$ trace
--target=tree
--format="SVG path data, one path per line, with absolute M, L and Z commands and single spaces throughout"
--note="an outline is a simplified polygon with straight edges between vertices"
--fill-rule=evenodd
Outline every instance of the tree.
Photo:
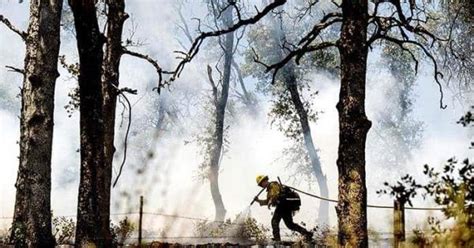
M 125 54 L 145 60 L 151 64 L 161 76 L 161 69 L 157 62 L 148 56 L 128 49 L 122 43 L 123 25 L 129 14 L 125 13 L 125 4 L 123 0 L 115 1 L 105 1 L 106 15 L 106 38 L 100 31 L 98 22 L 96 1 L 89 0 L 85 1 L 70 0 L 69 4 L 73 12 L 79 55 L 79 77 L 81 150 L 81 173 L 78 202 L 78 216 L 76 234 L 76 245 L 80 246 L 91 243 L 97 246 L 109 246 L 113 243 L 110 228 L 110 196 L 112 177 L 113 156 L 115 151 L 114 143 L 115 125 L 115 110 L 118 96 L 123 96 L 127 102 L 124 92 L 136 94 L 135 90 L 124 88 L 119 89 L 119 68 L 121 56 Z M 114 183 L 115 184 L 121 174 L 125 161 L 125 155 Z M 163 85 L 158 85 L 159 90 Z
M 54 103 L 55 81 L 59 75 L 57 68 L 60 40 L 60 24 L 62 4 L 61 0 L 44 1 L 40 0 L 30 2 L 30 15 L 28 29 L 26 33 L 15 28 L 7 19 L 0 15 L 0 21 L 19 35 L 26 42 L 26 52 L 23 70 L 11 67 L 12 69 L 23 74 L 23 86 L 21 90 L 22 104 L 20 122 L 20 160 L 17 180 L 15 185 L 17 189 L 16 195 L 14 215 L 12 226 L 11 238 L 16 247 L 53 247 L 55 243 L 51 228 L 51 205 L 50 201 L 51 185 L 51 161 L 54 117 Z
M 436 54 L 439 60 L 442 61 L 442 66 L 447 78 L 448 83 L 447 85 L 457 93 L 455 97 L 460 99 L 462 104 L 464 95 L 470 96 L 472 78 L 474 77 L 474 74 L 471 68 L 474 66 L 472 56 L 473 50 L 471 38 L 474 9 L 473 5 L 468 1 L 452 1 L 440 0 L 435 12 L 437 19 L 431 23 L 430 27 L 438 32 L 444 32 L 449 34 L 449 41 L 442 44 L 437 50 Z M 458 85 L 451 84 L 450 81 L 458 82 Z
M 207 76 L 211 94 L 205 92 L 202 105 L 201 118 L 210 120 L 204 126 L 200 122 L 195 140 L 201 148 L 199 153 L 204 157 L 199 166 L 199 179 L 209 180 L 212 199 L 215 207 L 215 221 L 224 221 L 226 211 L 219 187 L 219 176 L 222 159 L 227 150 L 228 144 L 226 134 L 230 126 L 225 123 L 233 123 L 235 101 L 242 103 L 243 112 L 254 117 L 257 113 L 255 97 L 246 87 L 240 67 L 236 60 L 236 56 L 240 42 L 244 34 L 244 30 L 240 33 L 228 33 L 211 41 L 207 47 L 211 48 L 206 54 L 206 61 L 212 61 L 212 65 L 207 65 Z M 233 9 L 240 9 L 243 5 L 235 1 L 223 0 L 206 1 L 209 13 L 203 21 L 199 20 L 196 29 L 200 30 L 203 26 L 219 29 L 228 28 L 234 18 Z M 184 1 L 177 1 L 174 7 L 180 20 L 177 29 L 183 34 L 182 39 L 178 38 L 178 42 L 184 49 L 193 43 L 191 28 L 184 18 L 186 9 Z M 236 88 L 240 88 L 241 92 Z
M 101 233 L 106 236 L 100 236 L 106 239 L 104 244 L 109 245 L 113 237 L 110 228 L 110 196 L 112 177 L 113 160 L 115 149 L 114 145 L 116 104 L 118 95 L 123 94 L 123 89 L 119 89 L 119 67 L 122 55 L 124 54 L 124 49 L 122 45 L 122 37 L 124 21 L 129 17 L 125 10 L 125 0 L 106 0 L 107 14 L 107 28 L 106 33 L 104 55 L 102 63 L 101 79 L 102 103 L 101 110 L 102 112 L 104 137 L 103 141 L 104 163 L 102 166 L 103 172 L 102 178 L 97 178 L 98 182 L 101 186 L 97 188 L 98 198 L 100 200 L 98 204 L 101 216 Z M 121 173 L 125 161 L 123 161 L 120 168 Z M 80 240 L 76 239 L 76 244 L 81 244 Z M 115 183 L 116 183 L 120 174 L 118 174 Z M 132 91 L 127 91 L 131 93 L 137 93 Z M 130 126 L 130 118 L 128 124 Z
M 220 191 L 218 179 L 221 157 L 223 152 L 223 148 L 225 127 L 224 128 L 226 108 L 228 99 L 231 77 L 230 79 L 231 73 L 234 50 L 234 33 L 229 31 L 223 38 L 218 41 L 223 53 L 224 58 L 223 67 L 223 73 L 220 81 L 221 89 L 218 89 L 218 85 L 213 81 L 212 70 L 210 66 L 208 66 L 208 75 L 212 88 L 214 111 L 213 121 L 214 127 L 209 152 L 209 177 L 211 194 L 214 202 L 216 212 L 215 217 L 215 221 L 224 221 L 226 212 Z M 232 23 L 233 16 L 232 9 L 224 3 L 227 1 L 215 1 L 211 0 L 210 2 L 212 13 L 217 23 L 220 15 L 223 19 L 219 21 L 222 23 L 222 28 L 228 28 Z M 229 0 L 229 4 L 233 3 Z
M 322 196 L 328 198 L 328 188 L 326 178 L 322 171 L 320 159 L 311 134 L 310 121 L 316 120 L 316 114 L 311 108 L 311 104 L 304 99 L 301 92 L 310 89 L 303 78 L 304 70 L 296 68 L 293 62 L 289 62 L 282 71 L 270 90 L 274 98 L 274 103 L 270 111 L 270 117 L 272 117 L 272 124 L 276 123 L 279 129 L 283 131 L 286 136 L 294 141 L 290 148 L 286 148 L 284 153 L 288 158 L 288 164 L 295 165 L 298 175 L 314 176 L 317 180 L 320 192 Z M 274 16 L 270 16 L 268 24 L 269 28 L 262 27 L 255 31 L 251 38 L 252 50 L 258 52 L 260 57 L 263 53 L 267 61 L 277 62 L 284 58 L 287 51 L 285 48 L 289 39 L 287 36 L 281 10 Z M 321 224 L 328 224 L 329 208 L 328 202 L 322 201 L 319 206 L 318 215 L 318 222 Z M 246 70 L 255 75 L 265 84 L 267 84 L 267 77 L 258 72 L 260 68 L 252 67 Z M 260 88 L 269 88 L 263 86 Z
M 435 80 L 439 84 L 438 78 L 440 74 L 435 60 L 427 48 L 416 40 L 408 37 L 406 31 L 433 41 L 439 41 L 438 37 L 434 35 L 420 25 L 424 20 L 412 12 L 414 8 L 421 8 L 412 2 L 408 7 L 413 15 L 407 18 L 399 1 L 389 1 L 395 10 L 387 18 L 382 12 L 378 12 L 381 1 L 377 1 L 374 5 L 372 13 L 370 14 L 368 1 L 352 1 L 348 0 L 337 6 L 342 12 L 333 12 L 325 15 L 313 28 L 284 59 L 274 65 L 267 65 L 267 71 L 273 70 L 273 76 L 289 61 L 295 57 L 296 63 L 307 53 L 334 46 L 338 47 L 341 66 L 341 83 L 339 101 L 336 107 L 339 113 L 339 143 L 337 164 L 339 175 L 339 198 L 336 210 L 339 219 L 338 240 L 340 246 L 361 247 L 368 247 L 367 230 L 367 193 L 365 179 L 365 143 L 371 124 L 365 113 L 365 97 L 367 62 L 368 49 L 378 40 L 384 40 L 395 43 L 404 51 L 409 51 L 414 59 L 413 53 L 404 46 L 410 44 L 422 50 L 434 63 L 435 72 Z M 314 42 L 322 30 L 334 23 L 341 23 L 341 32 L 338 40 L 334 42 Z M 388 31 L 393 30 L 399 30 L 400 39 L 392 37 Z M 441 95 L 440 105 L 444 108 Z
M 446 220 L 450 220 L 454 222 L 446 228 L 442 228 L 441 221 L 434 217 L 429 217 L 428 220 L 432 234 L 432 241 L 420 240 L 430 246 L 453 247 L 471 247 L 474 243 L 474 164 L 467 157 L 460 163 L 455 157 L 451 157 L 444 165 L 442 170 L 438 170 L 425 164 L 423 169 L 423 173 L 428 181 L 423 184 L 418 184 L 413 177 L 408 174 L 402 177 L 396 183 L 392 185 L 387 182 L 384 183 L 384 188 L 376 192 L 379 194 L 389 194 L 395 197 L 403 206 L 406 202 L 411 206 L 411 198 L 414 198 L 420 190 L 424 191 L 422 194 L 424 198 L 430 197 L 440 206 Z M 473 127 L 472 111 L 468 111 L 457 123 L 469 128 Z
M 100 32 L 97 18 L 95 1 L 86 1 L 70 0 L 69 4 L 73 13 L 79 54 L 79 75 L 78 79 L 80 99 L 80 129 L 81 163 L 77 215 L 76 246 L 84 246 L 91 244 L 98 246 L 106 246 L 110 244 L 112 239 L 110 231 L 109 215 L 107 211 L 108 207 L 107 194 L 111 190 L 105 186 L 110 184 L 110 178 L 106 178 L 108 174 L 105 165 L 104 141 L 105 131 L 103 123 L 104 119 L 104 114 L 102 110 L 103 96 L 101 78 L 102 74 L 103 50 L 104 38 Z
M 402 170 L 407 167 L 407 163 L 413 156 L 415 151 L 420 145 L 423 132 L 423 122 L 416 119 L 413 114 L 413 104 L 415 100 L 413 93 L 416 81 L 416 77 L 415 72 L 410 64 L 411 58 L 409 53 L 399 49 L 395 44 L 384 42 L 382 45 L 382 60 L 395 80 L 393 84 L 388 84 L 384 87 L 383 96 L 385 100 L 380 110 L 376 116 L 377 122 L 373 127 L 373 131 L 376 135 L 374 140 L 368 146 L 372 156 L 374 163 Z
M 340 246 L 368 247 L 367 232 L 367 195 L 365 181 L 365 141 L 371 124 L 365 113 L 365 90 L 368 48 L 367 43 L 368 7 L 367 1 L 342 1 L 342 24 L 340 37 L 339 50 L 341 62 L 341 85 L 339 99 L 336 107 L 339 113 L 339 143 L 337 164 L 339 175 L 338 185 L 339 191 L 338 204 L 336 211 L 339 219 L 338 240 Z

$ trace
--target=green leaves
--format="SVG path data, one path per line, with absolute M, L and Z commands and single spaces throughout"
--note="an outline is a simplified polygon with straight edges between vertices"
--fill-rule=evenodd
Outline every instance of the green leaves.
M 391 185 L 387 182 L 384 183 L 385 188 L 377 191 L 378 194 L 390 194 L 398 199 L 405 200 L 411 205 L 410 198 L 416 197 L 416 190 L 424 190 L 423 197 L 431 196 L 437 205 L 441 206 L 446 219 L 453 219 L 455 224 L 451 227 L 447 228 L 442 228 L 442 222 L 436 218 L 431 217 L 427 220 L 434 238 L 433 242 L 441 247 L 470 247 L 474 242 L 474 234 L 472 231 L 474 224 L 474 164 L 467 158 L 460 162 L 454 157 L 447 160 L 445 165 L 438 170 L 426 164 L 423 167 L 423 174 L 427 177 L 428 181 L 424 185 L 417 184 L 412 176 L 408 175 L 404 176 L 395 184 Z M 470 126 L 472 117 L 469 111 L 458 123 L 463 124 L 463 126 Z M 417 231 L 414 242 L 419 243 L 424 243 L 429 242 L 420 231 Z
M 404 175 L 401 179 L 392 185 L 387 182 L 384 182 L 384 188 L 376 191 L 377 194 L 388 194 L 395 197 L 399 201 L 403 204 L 407 203 L 411 206 L 413 206 L 411 200 L 413 198 L 417 195 L 417 190 L 423 187 L 419 184 L 418 184 L 412 176 L 408 174 Z
M 136 229 L 136 225 L 127 218 L 129 217 L 125 217 L 125 218 L 119 221 L 118 225 L 111 224 L 111 231 L 115 242 L 119 244 L 123 244 L 126 239 L 129 238 Z
M 53 234 L 55 238 L 58 245 L 65 244 L 72 244 L 74 241 L 75 230 L 76 226 L 74 220 L 71 218 L 69 218 L 62 216 L 58 217 L 54 217 L 52 220 L 53 228 Z
M 471 111 L 468 111 L 465 115 L 461 117 L 459 121 L 457 121 L 458 124 L 462 124 L 465 128 L 466 127 L 473 124 L 470 123 L 474 123 L 474 116 Z M 474 110 L 474 106 L 471 106 L 471 109 Z

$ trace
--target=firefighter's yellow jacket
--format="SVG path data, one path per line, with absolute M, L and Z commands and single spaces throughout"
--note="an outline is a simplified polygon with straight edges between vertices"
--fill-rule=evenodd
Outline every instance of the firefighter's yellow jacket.
M 271 182 L 270 182 L 266 189 L 267 193 L 267 197 L 266 199 L 261 201 L 260 204 L 263 205 L 276 206 L 277 202 L 278 204 L 278 199 L 281 191 L 281 187 L 279 183 L 275 181 Z

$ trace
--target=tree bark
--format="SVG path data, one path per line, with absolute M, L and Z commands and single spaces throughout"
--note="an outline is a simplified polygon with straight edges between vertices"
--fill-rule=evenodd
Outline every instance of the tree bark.
M 297 113 L 299 118 L 305 146 L 309 156 L 311 163 L 313 173 L 317 180 L 321 196 L 328 198 L 328 188 L 326 176 L 323 174 L 322 170 L 319 156 L 316 149 L 314 145 L 308 118 L 307 112 L 301 99 L 298 90 L 294 71 L 291 67 L 291 64 L 287 66 L 288 72 L 284 69 L 285 75 L 285 81 L 287 88 L 290 92 L 292 102 L 295 107 Z M 318 214 L 318 223 L 324 225 L 329 225 L 329 205 L 327 201 L 320 201 L 319 209 Z
M 80 105 L 80 124 L 81 162 L 76 235 L 76 246 L 81 247 L 92 245 L 98 247 L 110 247 L 112 242 L 108 208 L 110 193 L 110 182 L 105 161 L 104 142 L 105 133 L 104 126 L 104 117 L 102 108 L 103 102 L 103 97 L 101 80 L 103 56 L 102 47 L 105 39 L 99 30 L 94 0 L 69 0 L 74 17 L 80 65 L 79 71 Z
M 119 82 L 119 67 L 122 54 L 122 39 L 123 25 L 128 16 L 125 12 L 125 5 L 124 0 L 107 0 L 107 20 L 106 43 L 104 58 L 102 66 L 102 74 L 101 83 L 103 99 L 102 109 L 103 113 L 104 143 L 103 147 L 104 155 L 103 176 L 99 182 L 101 186 L 97 192 L 100 200 L 99 207 L 102 216 L 102 230 L 108 229 L 110 225 L 110 206 L 113 160 L 115 149 L 114 142 L 116 106 Z M 107 236 L 111 231 L 104 231 Z
M 296 73 L 293 62 L 289 62 L 283 69 L 283 79 L 286 87 L 290 94 L 291 100 L 296 110 L 299 120 L 306 150 L 310 159 L 312 169 L 313 173 L 317 180 L 321 196 L 328 198 L 328 189 L 326 176 L 323 174 L 319 156 L 315 147 L 311 133 L 311 129 L 309 125 L 308 114 L 301 99 L 298 89 Z M 282 29 L 282 25 L 278 24 L 276 20 L 272 17 L 272 22 L 274 33 L 275 44 L 279 44 L 279 47 L 276 47 L 278 55 L 277 60 L 278 62 L 286 55 L 283 49 L 283 41 L 286 40 L 285 34 Z M 329 205 L 327 201 L 321 201 L 318 213 L 318 223 L 325 225 L 329 224 Z
M 103 64 L 102 87 L 103 97 L 104 127 L 105 131 L 104 142 L 106 168 L 110 173 L 108 182 L 111 182 L 112 165 L 113 157 L 115 151 L 114 142 L 115 118 L 116 103 L 118 91 L 119 79 L 119 67 L 122 54 L 122 41 L 123 25 L 128 16 L 125 12 L 125 5 L 124 0 L 107 0 L 106 2 L 108 7 L 107 18 L 107 25 L 106 46 Z
M 224 221 L 226 211 L 219 188 L 219 184 L 218 179 L 220 158 L 222 153 L 223 147 L 224 125 L 226 105 L 227 104 L 230 82 L 231 67 L 233 58 L 234 38 L 234 33 L 232 32 L 226 34 L 223 41 L 224 63 L 222 83 L 222 89 L 215 106 L 216 107 L 215 116 L 215 121 L 214 145 L 211 152 L 210 165 L 210 172 L 209 176 L 211 193 L 215 207 L 216 214 L 215 215 L 215 221 Z M 227 8 L 223 14 L 223 24 L 227 27 L 232 26 L 232 8 Z
M 55 243 L 51 228 L 51 161 L 54 117 L 54 102 L 55 82 L 58 76 L 57 65 L 60 43 L 60 24 L 62 5 L 62 0 L 35 0 L 30 2 L 30 14 L 28 30 L 26 38 L 26 54 L 24 62 L 24 76 L 23 87 L 21 91 L 22 103 L 20 125 L 20 160 L 17 180 L 15 185 L 17 189 L 11 239 L 17 247 L 54 247 Z
M 337 164 L 339 175 L 339 194 L 338 205 L 336 209 L 339 220 L 338 233 L 339 247 L 368 247 L 367 224 L 367 191 L 365 181 L 365 148 L 367 134 L 371 124 L 365 113 L 365 91 L 368 48 L 366 42 L 368 11 L 367 1 L 343 0 L 342 5 L 343 21 L 341 29 L 339 48 L 341 63 L 341 84 L 339 100 L 337 107 L 339 115 L 339 144 Z

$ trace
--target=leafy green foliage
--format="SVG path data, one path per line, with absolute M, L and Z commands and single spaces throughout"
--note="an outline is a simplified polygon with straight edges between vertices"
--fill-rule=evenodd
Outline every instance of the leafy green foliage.
M 467 225 L 474 227 L 474 164 L 467 159 L 460 163 L 454 158 L 450 158 L 447 162 L 442 171 L 436 171 L 425 164 L 423 173 L 430 178 L 429 182 L 423 187 L 426 192 L 426 194 L 434 198 L 435 202 L 443 207 L 443 211 L 446 217 L 456 219 L 460 224 Z
M 250 238 L 254 238 L 257 242 L 262 242 L 268 239 L 267 235 L 268 229 L 263 226 L 264 225 L 259 225 L 256 219 L 254 218 L 247 218 L 244 222 L 242 228 L 241 226 L 240 232 L 242 237 Z
M 471 247 L 474 243 L 474 166 L 467 158 L 460 164 L 456 159 L 450 158 L 441 172 L 425 164 L 423 173 L 428 177 L 428 183 L 421 185 L 416 183 L 412 176 L 406 175 L 394 185 L 389 185 L 386 181 L 385 185 L 388 189 L 379 190 L 377 193 L 382 194 L 389 194 L 399 199 L 404 203 L 407 202 L 411 205 L 410 198 L 417 196 L 417 190 L 423 190 L 423 196 L 433 198 L 436 203 L 442 207 L 442 210 L 447 220 L 451 219 L 454 220 L 454 226 L 447 228 L 443 227 L 442 222 L 438 219 L 434 217 L 428 217 L 428 223 L 431 233 L 430 237 L 420 230 L 415 230 L 412 242 L 416 244 L 436 244 L 442 247 Z
M 216 133 L 216 121 L 215 109 L 212 104 L 211 102 L 204 106 L 205 110 L 206 120 L 210 120 L 204 124 L 200 131 L 195 135 L 195 141 L 200 148 L 199 152 L 202 157 L 202 160 L 197 171 L 197 178 L 200 180 L 205 180 L 209 178 L 210 167 L 212 152 L 216 145 L 217 140 Z M 228 133 L 230 126 L 225 126 L 223 130 L 223 142 L 222 146 L 221 157 L 225 155 L 228 151 L 230 143 L 228 137 Z
M 126 216 L 125 218 L 119 221 L 118 225 L 111 224 L 111 230 L 113 238 L 115 243 L 119 244 L 123 244 L 127 238 L 130 238 L 132 234 L 136 229 L 136 225 L 130 221 Z
M 64 106 L 65 109 L 68 114 L 70 118 L 74 112 L 79 109 L 80 101 L 79 86 L 77 85 L 67 94 L 70 98 L 68 104 Z M 65 55 L 60 55 L 59 57 L 59 61 L 62 67 L 66 69 L 76 81 L 79 75 L 79 63 L 69 64 L 67 63 Z
M 288 146 L 282 153 L 282 159 L 300 175 L 311 177 L 313 173 L 310 160 L 304 145 L 302 129 L 299 116 L 291 97 L 287 81 L 289 77 L 295 78 L 300 96 L 308 116 L 308 121 L 312 122 L 316 121 L 318 113 L 313 109 L 312 102 L 308 99 L 314 99 L 318 92 L 312 90 L 309 84 L 309 80 L 305 79 L 306 74 L 319 68 L 324 68 L 323 64 L 331 62 L 337 56 L 333 56 L 327 52 L 315 53 L 303 59 L 301 65 L 297 66 L 291 65 L 291 69 L 281 70 L 276 76 L 274 85 L 270 85 L 272 75 L 264 72 L 264 68 L 260 65 L 254 62 L 254 56 L 261 56 L 268 65 L 277 62 L 281 59 L 283 51 L 278 37 L 284 37 L 288 40 L 292 40 L 296 34 L 292 33 L 289 28 L 280 27 L 275 23 L 277 19 L 283 17 L 277 16 L 269 25 L 263 24 L 257 24 L 258 28 L 252 29 L 248 32 L 248 38 L 249 44 L 252 48 L 247 51 L 245 55 L 246 64 L 242 67 L 245 75 L 255 77 L 258 81 L 257 86 L 257 90 L 263 94 L 271 96 L 271 107 L 268 115 L 270 119 L 271 124 L 284 134 L 290 141 Z M 283 20 L 278 20 L 282 25 L 286 25 Z M 325 60 L 319 60 L 318 56 L 325 57 Z M 285 31 L 284 35 L 279 34 Z M 318 63 L 318 67 L 314 67 Z
M 384 182 L 385 188 L 378 190 L 376 194 L 388 194 L 394 197 L 403 204 L 408 203 L 411 207 L 412 205 L 411 199 L 417 195 L 417 190 L 422 187 L 421 185 L 416 183 L 415 179 L 411 176 L 407 174 L 400 179 L 396 184 L 392 185 L 391 186 L 388 182 Z
M 468 111 L 465 115 L 461 117 L 459 121 L 456 123 L 461 124 L 465 127 L 472 125 L 471 123 L 474 123 L 474 116 L 471 111 Z M 474 112 L 474 106 L 471 106 L 471 108 Z
M 290 94 L 288 90 L 284 90 L 281 94 L 275 95 L 275 99 L 271 100 L 273 104 L 270 110 L 269 115 L 271 120 L 271 124 L 276 126 L 279 131 L 283 132 L 286 137 L 295 140 L 301 139 L 302 135 L 302 129 L 300 124 L 300 120 L 296 108 L 292 102 Z M 309 121 L 313 122 L 317 120 L 317 112 L 313 111 L 313 103 L 307 100 L 303 102 L 304 107 L 307 112 Z M 318 93 L 319 92 L 310 93 L 310 98 L 314 98 Z
M 57 245 L 58 244 L 73 244 L 74 242 L 75 230 L 76 226 L 74 220 L 70 218 L 67 218 L 63 216 L 59 217 L 55 217 L 52 219 L 53 231 L 53 236 L 55 237 Z
M 384 102 L 376 116 L 377 122 L 374 122 L 373 131 L 378 136 L 374 141 L 368 144 L 370 152 L 377 155 L 371 156 L 375 164 L 383 164 L 384 166 L 396 168 L 403 168 L 406 164 L 413 156 L 413 151 L 420 146 L 424 127 L 423 123 L 415 118 L 413 114 L 414 89 L 416 80 L 415 70 L 411 67 L 412 63 L 412 58 L 409 52 L 401 50 L 398 46 L 384 41 L 382 52 L 382 61 L 396 81 L 392 84 L 384 85 Z M 414 50 L 412 54 L 418 54 Z
M 300 118 L 294 105 L 291 99 L 290 92 L 286 89 L 273 92 L 272 106 L 268 115 L 271 121 L 271 125 L 277 128 L 290 141 L 287 147 L 283 150 L 281 159 L 283 159 L 288 167 L 294 169 L 295 173 L 294 178 L 298 178 L 298 176 L 306 176 L 309 180 L 313 175 L 313 170 L 307 148 L 305 146 L 303 132 L 301 125 Z M 307 100 L 301 95 L 300 95 L 310 123 L 316 121 L 317 119 L 318 112 L 314 111 L 312 101 Z M 298 92 L 302 92 L 305 88 L 309 93 L 309 98 L 312 99 L 319 93 L 316 91 L 311 93 L 309 86 L 300 83 L 301 88 Z M 277 82 L 277 84 L 284 84 L 281 82 Z
M 335 76 L 339 76 L 339 70 L 340 60 L 338 55 L 338 51 L 335 49 L 328 49 L 326 50 L 318 50 L 314 52 L 309 54 L 302 59 L 302 65 L 305 72 L 310 72 L 315 70 L 322 72 L 326 72 L 330 75 Z
M 9 240 L 16 244 L 20 247 L 26 247 L 26 225 L 20 222 L 14 222 L 9 230 L 9 233 L 11 233 L 13 237 L 11 238 L 14 240 Z
M 424 234 L 420 231 L 416 232 L 413 242 L 421 244 L 429 243 L 439 245 L 442 247 L 474 247 L 474 164 L 467 158 L 460 162 L 455 158 L 449 158 L 441 170 L 437 170 L 429 165 L 424 165 L 423 173 L 428 179 L 427 183 L 423 184 L 417 184 L 412 176 L 407 175 L 403 177 L 394 185 L 389 185 L 386 181 L 385 185 L 389 190 L 383 189 L 378 191 L 379 194 L 389 194 L 399 199 L 406 199 L 411 206 L 410 199 L 415 196 L 417 190 L 423 190 L 423 197 L 430 197 L 440 206 L 447 220 L 454 220 L 454 226 L 446 228 L 442 226 L 441 221 L 434 217 L 429 217 L 428 221 L 431 231 L 432 239 L 426 238 Z M 469 112 L 457 122 L 463 125 L 473 127 L 469 124 L 472 122 L 471 113 Z
M 77 62 L 73 64 L 69 64 L 66 60 L 66 56 L 64 55 L 60 55 L 59 57 L 59 61 L 62 67 L 68 71 L 72 76 L 76 78 L 78 77 L 80 72 L 79 71 L 79 63 Z

